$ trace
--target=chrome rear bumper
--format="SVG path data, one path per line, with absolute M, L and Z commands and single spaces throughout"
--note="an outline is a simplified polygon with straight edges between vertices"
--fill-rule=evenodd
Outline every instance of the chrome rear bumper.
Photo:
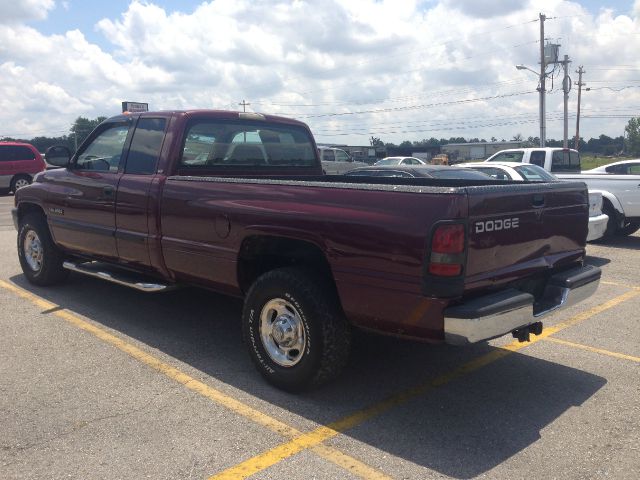
M 459 305 L 447 308 L 445 312 L 444 324 L 445 342 L 454 345 L 462 345 L 495 338 L 523 328 L 540 321 L 542 317 L 557 310 L 579 303 L 593 294 L 597 289 L 601 275 L 600 269 L 592 266 L 583 266 L 559 273 L 551 277 L 547 283 L 543 296 L 537 301 L 531 294 L 514 289 L 509 289 L 474 299 Z

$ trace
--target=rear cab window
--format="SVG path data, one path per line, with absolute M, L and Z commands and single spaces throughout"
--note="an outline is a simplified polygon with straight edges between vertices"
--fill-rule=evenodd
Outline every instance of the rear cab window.
M 524 155 L 524 151 L 506 151 L 508 152 L 503 152 L 496 155 L 488 161 L 503 162 L 515 162 L 522 163 Z
M 551 168 L 552 172 L 576 172 L 580 171 L 580 157 L 578 152 L 567 150 L 555 150 L 552 155 L 552 166 Z
M 250 168 L 254 170 L 259 169 L 291 167 L 316 167 L 315 148 L 307 130 L 298 126 L 256 121 L 233 121 L 221 119 L 197 119 L 190 122 L 187 126 L 179 167 L 180 172 L 192 169 L 219 171 Z

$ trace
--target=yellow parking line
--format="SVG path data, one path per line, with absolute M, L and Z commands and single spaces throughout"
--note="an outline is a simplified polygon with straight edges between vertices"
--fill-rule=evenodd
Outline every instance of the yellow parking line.
M 560 331 L 577 324 L 618 305 L 630 299 L 640 295 L 640 290 L 633 290 L 579 314 L 565 321 L 544 329 L 541 335 L 533 337 L 531 341 L 522 343 L 516 341 L 468 362 L 448 373 L 392 396 L 380 402 L 327 425 L 319 427 L 286 443 L 282 444 L 212 476 L 208 480 L 221 479 L 243 479 L 272 466 L 304 450 L 315 446 L 345 431 L 355 427 L 362 423 L 433 389 L 481 368 Z
M 199 394 L 252 421 L 288 438 L 296 438 L 302 435 L 300 431 L 253 408 L 218 390 L 211 387 L 147 353 L 135 346 L 61 308 L 61 307 L 39 297 L 10 283 L 0 280 L 0 287 L 10 291 L 43 309 L 45 314 L 52 314 L 89 333 L 129 355 L 139 361 Z M 373 468 L 354 458 L 350 457 L 337 449 L 323 445 L 314 445 L 312 449 L 315 453 L 354 474 L 366 478 L 385 480 L 390 478 L 378 470 Z
M 640 289 L 640 286 L 636 286 L 618 282 L 606 281 L 601 281 L 600 283 L 604 285 L 618 286 L 633 289 Z
M 606 350 L 582 344 L 567 341 L 555 338 L 547 338 L 544 340 L 555 343 L 580 349 L 586 350 L 592 352 L 635 362 L 640 363 L 640 357 L 633 356 L 611 351 Z

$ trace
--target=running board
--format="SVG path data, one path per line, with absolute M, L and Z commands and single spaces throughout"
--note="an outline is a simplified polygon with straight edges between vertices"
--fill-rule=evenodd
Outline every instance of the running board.
M 143 276 L 137 276 L 133 273 L 116 269 L 109 265 L 104 263 L 94 261 L 77 263 L 69 261 L 64 261 L 63 267 L 71 271 L 90 276 L 135 289 L 141 291 L 150 293 L 157 292 L 166 292 L 180 287 L 175 284 L 166 284 L 158 283 L 151 279 L 146 278 Z

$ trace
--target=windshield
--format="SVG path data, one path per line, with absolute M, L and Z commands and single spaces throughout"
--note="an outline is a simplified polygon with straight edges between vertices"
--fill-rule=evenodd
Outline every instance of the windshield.
M 399 163 L 399 159 L 395 158 L 386 158 L 376 162 L 375 166 L 383 165 L 396 165 Z
M 428 173 L 435 178 L 446 179 L 459 179 L 482 180 L 494 180 L 492 177 L 481 172 L 470 169 L 462 168 L 457 169 L 449 167 L 445 169 L 439 170 L 433 170 Z
M 525 180 L 530 181 L 556 181 L 557 177 L 538 166 L 529 164 L 531 165 L 527 165 L 515 166 L 514 168 Z

